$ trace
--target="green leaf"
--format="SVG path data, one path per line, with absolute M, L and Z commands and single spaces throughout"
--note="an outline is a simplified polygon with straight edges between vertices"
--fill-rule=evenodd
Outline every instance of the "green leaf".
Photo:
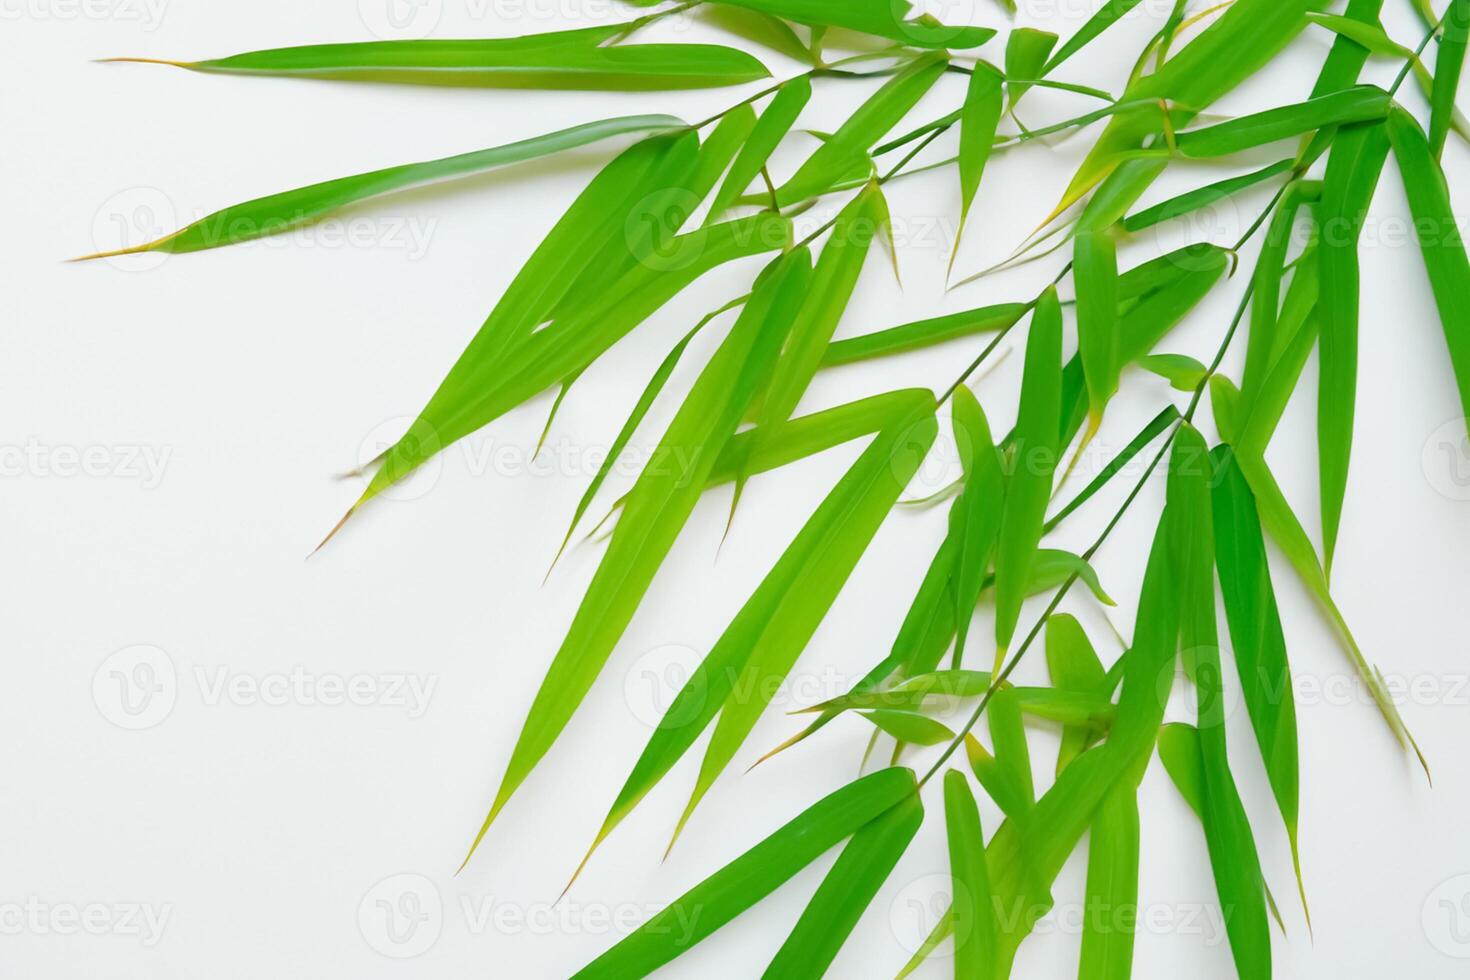
M 791 328 L 789 338 L 755 418 L 755 452 L 759 452 L 763 435 L 790 418 L 818 370 L 825 352 L 857 284 L 869 252 L 877 222 L 881 193 L 875 182 L 854 198 L 834 220 L 834 226 L 818 260 L 810 287 Z M 744 481 L 738 478 L 731 508 L 732 519 Z
M 1089 694 L 1105 691 L 1105 671 L 1090 641 L 1076 619 L 1068 614 L 1055 614 L 1046 621 L 1045 650 L 1051 684 L 1060 692 Z M 1059 774 L 1086 749 L 1092 733 L 1084 726 L 1069 726 L 1064 729 L 1055 772 Z
M 485 356 L 476 349 L 468 350 L 410 432 L 410 438 L 394 446 L 359 503 L 368 500 L 421 464 L 425 459 L 594 361 L 615 343 L 703 273 L 735 259 L 778 248 L 790 238 L 790 224 L 782 217 L 760 215 L 678 236 L 664 260 L 641 264 L 617 282 L 602 308 L 585 308 L 539 331 L 504 358 Z
M 1229 446 L 1219 446 L 1212 452 L 1215 474 L 1212 496 L 1215 537 L 1215 558 L 1236 664 L 1248 712 L 1272 790 L 1285 825 L 1304 909 L 1306 905 L 1298 843 L 1299 799 L 1299 764 L 1295 705 L 1286 647 L 1255 500 Z
M 1127 15 L 1141 0 L 1106 0 L 1085 24 L 1060 47 L 1046 64 L 1042 73 L 1048 74 L 1079 51 L 1109 28 Z
M 969 389 L 962 385 L 954 393 L 953 409 L 955 433 L 966 475 L 964 491 L 950 511 L 950 533 L 958 543 L 958 555 L 953 584 L 955 599 L 957 634 L 953 663 L 956 668 L 961 663 L 971 620 L 995 550 L 1004 504 L 1005 478 L 987 419 L 978 401 Z
M 1116 243 L 1110 232 L 1104 230 L 1079 234 L 1075 240 L 1074 273 L 1077 291 L 1077 325 L 1080 357 L 1087 386 L 1089 410 L 1088 430 L 1078 451 L 1079 456 L 1100 426 L 1105 407 L 1117 391 L 1122 368 L 1118 316 L 1118 272 Z
M 923 821 L 924 811 L 918 793 L 913 793 L 857 831 L 838 858 L 763 976 L 772 980 L 823 977 L 863 913 L 911 843 Z
M 671 904 L 575 975 L 575 980 L 634 980 L 645 976 L 679 956 L 756 904 L 825 852 L 915 795 L 916 784 L 911 770 L 894 768 L 868 775 L 827 796 Z
M 1037 595 L 1049 592 L 1076 576 L 1101 603 L 1108 606 L 1116 605 L 1113 599 L 1104 591 L 1096 571 L 1087 561 L 1075 554 L 1064 550 L 1040 548 L 1036 552 L 1027 589 L 1027 596 Z
M 1179 603 L 1169 551 L 1169 521 L 1161 521 L 1155 536 L 1143 582 L 1133 646 L 1122 662 L 1122 694 L 1107 742 L 1082 754 L 1059 775 L 1052 787 L 1020 821 L 1012 815 L 998 830 L 986 852 L 997 908 L 1020 910 L 1022 914 L 1002 925 L 999 960 L 1001 976 L 1008 976 L 1018 946 L 1053 905 L 1050 887 L 1092 821 L 1096 809 L 1123 778 L 1134 778 L 1152 755 L 1165 706 L 1158 693 L 1164 679 L 1172 676 L 1178 640 Z
M 1134 938 L 1137 925 L 1138 876 L 1140 843 L 1139 813 L 1136 786 L 1122 782 L 1105 796 L 1093 819 L 1089 848 L 1085 909 L 1078 977 L 1082 980 L 1128 980 L 1132 973 Z
M 595 497 L 680 361 L 689 344 L 700 331 L 716 317 L 746 302 L 742 299 L 708 314 L 678 342 L 657 368 L 614 441 L 597 473 L 580 499 L 553 564 L 560 558 Z
M 996 911 L 991 892 L 980 813 L 968 782 L 962 772 L 951 770 L 945 774 L 944 791 L 947 836 L 954 897 L 949 915 L 955 940 L 955 975 L 973 980 L 995 980 L 997 931 Z
M 1360 278 L 1357 242 L 1390 147 L 1384 125 L 1374 124 L 1343 127 L 1333 142 L 1328 164 L 1321 207 L 1321 289 L 1319 301 L 1321 312 L 1318 435 L 1325 574 L 1330 578 L 1348 477 L 1356 399 Z
M 755 180 L 767 163 L 771 155 L 790 130 L 811 97 L 811 84 L 808 76 L 800 75 L 783 84 L 758 120 L 711 204 L 708 221 L 712 222 L 732 206 Z
M 945 744 L 953 740 L 956 734 L 944 725 L 916 711 L 882 708 L 861 712 L 862 716 L 881 730 L 901 742 L 927 746 Z
M 1449 195 L 1448 185 L 1421 128 L 1406 111 L 1396 108 L 1389 116 L 1388 131 L 1418 231 L 1417 236 L 1440 317 L 1465 414 L 1470 417 L 1470 311 L 1464 299 L 1470 287 L 1470 263 Z
M 1048 57 L 1058 41 L 1057 34 L 1033 28 L 1018 28 L 1010 32 L 1005 53 L 1005 76 L 1011 82 L 1007 85 L 1009 106 L 1013 108 L 1030 87 L 1024 80 L 1038 79 L 1042 77 Z
M 833 3 L 828 0 L 717 0 L 719 2 L 767 13 L 805 25 L 837 27 L 898 41 L 905 45 L 926 48 L 969 49 L 983 44 L 996 34 L 992 28 L 944 25 L 926 16 L 908 20 L 913 8 L 910 0 L 845 0 L 841 3 Z
M 657 455 L 634 485 L 608 548 L 532 706 L 489 813 L 470 850 L 471 855 L 503 807 L 551 747 L 587 693 L 628 624 L 659 567 L 696 505 L 718 452 L 735 429 L 753 393 L 766 379 L 809 277 L 809 254 L 799 249 L 780 259 L 778 271 L 768 276 L 698 380 L 661 441 Z
M 203 73 L 307 78 L 348 81 L 464 87 L 632 90 L 687 89 L 735 85 L 770 77 L 761 62 L 736 48 L 705 44 L 657 44 L 599 45 L 633 25 L 611 26 L 502 39 L 440 40 L 404 40 L 303 46 L 256 51 L 213 60 L 163 63 Z
M 1392 101 L 1386 92 L 1375 86 L 1363 85 L 1311 99 L 1307 101 L 1260 112 L 1205 128 L 1179 133 L 1176 138 L 1176 146 L 1187 157 L 1216 157 L 1230 154 L 1324 128 L 1354 123 L 1382 121 Z
M 1208 375 L 1209 369 L 1195 358 L 1179 354 L 1157 354 L 1143 357 L 1139 363 L 1144 369 L 1168 381 L 1172 387 L 1181 392 L 1194 392 Z
M 891 415 L 884 429 L 822 503 L 674 699 L 613 804 L 592 848 L 601 843 L 695 742 L 718 713 L 720 718 L 695 790 L 680 826 L 747 736 L 775 688 L 815 632 L 935 436 L 934 397 L 926 392 L 927 404 L 910 402 L 902 414 Z
M 1139 107 L 1114 117 L 1085 160 L 1053 214 L 1060 214 L 1092 190 L 1134 152 L 1163 134 L 1163 119 L 1158 100 L 1173 104 L 1172 122 L 1177 128 L 1254 74 L 1280 52 L 1306 25 L 1305 13 L 1314 6 L 1314 0 L 1239 0 L 1157 71 L 1132 83 L 1122 96 L 1122 101 Z M 1149 178 L 1146 171 L 1143 178 L 1145 186 Z
M 429 161 L 398 166 L 319 183 L 249 201 L 217 211 L 161 239 L 137 247 L 87 258 L 151 251 L 179 254 L 209 249 L 270 236 L 309 223 L 355 203 L 397 191 L 476 174 L 630 133 L 648 133 L 685 127 L 681 119 L 665 115 L 642 115 L 607 119 L 492 148 Z
M 1005 303 L 914 322 L 834 342 L 828 348 L 823 359 L 823 367 L 832 367 L 911 351 L 961 337 L 1007 329 L 1017 323 L 1031 308 L 1025 303 Z
M 1113 457 L 1093 481 L 1046 522 L 1045 529 L 1048 533 L 1100 491 L 1119 473 L 1123 471 L 1141 452 L 1181 417 L 1177 408 L 1169 404 L 1163 409 L 1119 452 Z
M 1176 525 L 1173 531 L 1173 565 L 1179 578 L 1181 595 L 1180 642 L 1192 667 L 1197 690 L 1205 834 L 1222 909 L 1228 910 L 1226 927 L 1239 976 L 1270 980 L 1272 964 L 1264 881 L 1253 836 L 1229 766 L 1226 748 L 1224 689 L 1215 613 L 1214 566 L 1215 555 L 1209 457 L 1204 440 L 1192 426 L 1183 425 L 1176 436 L 1169 472 L 1169 508 Z
M 1454 123 L 1455 103 L 1466 56 L 1467 45 L 1470 41 L 1470 0 L 1451 0 L 1443 21 L 1443 33 L 1440 40 L 1431 95 L 1432 112 L 1429 139 L 1432 153 L 1437 160 L 1442 154 L 1448 133 Z
M 1253 404 L 1274 362 L 1273 353 L 1277 347 L 1281 309 L 1281 287 L 1296 218 L 1304 206 L 1320 197 L 1321 184 L 1317 182 L 1295 181 L 1288 185 L 1267 229 L 1266 238 L 1258 257 L 1253 277 L 1248 339 L 1241 389 L 1243 405 Z M 1312 299 L 1315 304 L 1318 264 L 1314 261 L 1298 266 L 1310 278 L 1302 281 L 1304 273 L 1298 270 L 1293 282 L 1293 289 L 1299 280 L 1313 288 Z
M 958 165 L 961 189 L 961 212 L 954 253 L 958 254 L 958 244 L 993 148 L 1000 119 L 1004 109 L 1003 78 L 992 66 L 979 61 L 972 71 L 965 101 L 960 113 L 960 142 Z
M 831 138 L 822 144 L 777 191 L 777 201 L 783 208 L 826 193 L 844 179 L 856 164 L 860 163 L 871 148 L 905 116 L 946 70 L 947 62 L 941 54 L 920 57 L 892 78 L 848 118 Z
M 1219 181 L 1174 197 L 1129 216 L 1124 221 L 1124 229 L 1131 233 L 1143 230 L 1168 220 L 1195 212 L 1227 199 L 1233 195 L 1291 170 L 1293 166 L 1293 160 L 1285 159 L 1248 174 Z
M 1046 290 L 1036 308 L 1027 344 L 1020 403 L 996 556 L 996 672 L 999 676 L 1016 625 L 1042 533 L 1059 449 L 1062 315 L 1054 287 Z

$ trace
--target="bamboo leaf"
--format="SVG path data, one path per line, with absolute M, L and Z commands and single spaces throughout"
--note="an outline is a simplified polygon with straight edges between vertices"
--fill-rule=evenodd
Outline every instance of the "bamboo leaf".
M 1209 369 L 1199 361 L 1186 355 L 1174 354 L 1157 354 L 1144 357 L 1139 363 L 1144 369 L 1168 381 L 1175 390 L 1189 392 L 1196 390 L 1209 374 Z
M 1057 34 L 1033 28 L 1019 28 L 1012 31 L 1008 37 L 1005 55 L 1005 75 L 1009 82 L 1007 86 L 1008 104 L 1011 110 L 1030 87 L 1025 80 L 1038 79 L 1044 74 L 1048 57 L 1058 41 Z
M 1253 496 L 1229 446 L 1219 446 L 1212 453 L 1215 475 L 1212 497 L 1215 534 L 1215 558 L 1237 668 L 1247 708 L 1272 790 L 1285 824 L 1298 885 L 1306 909 L 1298 840 L 1299 802 L 1299 766 L 1295 704 L 1284 635 L 1269 570 L 1262 531 Z
M 757 59 L 735 48 L 708 44 L 655 44 L 599 45 L 633 25 L 619 25 L 502 39 L 442 40 L 406 40 L 302 46 L 255 51 L 212 60 L 163 63 L 203 73 L 304 78 L 347 81 L 465 87 L 633 90 L 687 89 L 736 85 L 769 77 L 769 72 Z
M 317 220 L 349 205 L 397 191 L 476 174 L 630 133 L 649 133 L 685 127 L 681 119 L 663 114 L 619 117 L 586 124 L 497 147 L 419 163 L 408 164 L 322 182 L 257 199 L 219 210 L 161 239 L 124 251 L 129 252 L 156 251 L 177 254 L 199 251 L 267 237 Z
M 1045 651 L 1051 682 L 1058 691 L 1088 694 L 1104 690 L 1106 677 L 1104 669 L 1091 643 L 1075 618 L 1067 614 L 1055 614 L 1046 621 Z M 1063 733 L 1056 769 L 1058 775 L 1086 749 L 1092 735 L 1086 727 L 1068 726 Z
M 761 115 L 711 204 L 708 220 L 712 222 L 732 206 L 755 180 L 775 149 L 786 136 L 811 97 L 811 86 L 808 76 L 802 75 L 784 83 Z
M 854 927 L 913 839 L 923 821 L 924 811 L 916 791 L 856 831 L 763 975 L 770 980 L 805 978 L 821 980 Z
M 1219 181 L 1174 197 L 1129 216 L 1124 221 L 1124 229 L 1131 233 L 1143 230 L 1168 220 L 1201 210 L 1292 169 L 1293 161 L 1288 159 L 1280 161 L 1248 174 Z
M 634 980 L 645 976 L 678 957 L 757 903 L 825 852 L 908 799 L 913 799 L 917 788 L 912 771 L 895 768 L 868 775 L 826 797 L 685 894 L 575 975 L 574 980 Z
M 1448 134 L 1454 122 L 1455 104 L 1466 55 L 1467 45 L 1470 41 L 1470 0 L 1451 0 L 1443 20 L 1443 33 L 1440 40 L 1431 96 L 1432 111 L 1429 139 L 1432 154 L 1437 159 L 1441 156 Z
M 1061 349 L 1062 316 L 1054 287 L 1046 291 L 1036 308 L 1027 345 L 1019 412 L 996 554 L 996 637 L 997 649 L 995 673 L 999 674 L 1018 620 L 1030 572 L 1041 537 L 1057 459 L 1060 424 Z
M 1320 367 L 1318 433 L 1325 573 L 1330 580 L 1348 475 L 1356 402 L 1359 300 L 1360 286 L 1358 242 L 1370 203 L 1389 150 L 1385 126 L 1374 124 L 1345 127 L 1339 131 L 1331 150 L 1324 187 L 1321 214 Z
M 1043 69 L 1043 74 L 1047 74 L 1070 58 L 1114 24 L 1123 18 L 1137 6 L 1140 0 L 1106 0 L 1086 23 L 1053 54 Z
M 965 101 L 960 114 L 960 143 L 958 165 L 961 188 L 961 211 L 954 252 L 958 253 L 959 241 L 994 145 L 998 125 L 1004 108 L 1003 91 L 1003 76 L 987 63 L 978 62 L 972 72 Z
M 876 727 L 901 742 L 927 746 L 946 744 L 955 737 L 955 733 L 944 725 L 916 711 L 886 708 L 861 712 L 862 717 L 873 723 Z
M 855 165 L 862 161 L 869 150 L 905 116 L 946 70 L 947 61 L 939 53 L 919 58 L 892 78 L 850 116 L 834 134 L 817 149 L 777 191 L 777 200 L 782 208 L 828 192 L 843 179 Z
M 1080 356 L 1088 394 L 1088 429 L 1083 438 L 1084 449 L 1100 426 L 1106 405 L 1117 391 L 1122 368 L 1118 316 L 1118 270 L 1115 240 L 1107 230 L 1079 234 L 1075 241 L 1074 274 L 1077 290 L 1077 325 Z
M 1464 411 L 1470 417 L 1470 312 L 1463 299 L 1470 286 L 1470 263 L 1449 195 L 1448 185 L 1421 128 L 1407 112 L 1395 107 L 1389 118 L 1388 131 L 1408 197 L 1409 206 L 1419 231 L 1417 236 L 1445 335 Z
M 927 404 L 913 404 L 901 414 L 891 416 L 884 429 L 823 502 L 674 699 L 614 803 L 593 845 L 595 849 L 678 761 L 718 713 L 721 717 L 685 818 L 737 750 L 763 710 L 775 686 L 806 645 L 923 456 L 936 432 L 933 395 L 928 393 Z
M 843 28 L 900 42 L 905 45 L 927 48 L 969 49 L 983 44 L 996 34 L 992 28 L 945 25 L 927 16 L 909 19 L 912 9 L 911 0 L 849 0 L 836 4 L 823 0 L 719 0 L 719 2 L 764 12 L 802 24 Z
M 947 836 L 954 897 L 950 915 L 955 942 L 955 975 L 973 980 L 993 980 L 996 976 L 996 912 L 991 893 L 981 818 L 975 799 L 964 774 L 955 769 L 945 774 L 944 790 Z
M 1204 440 L 1193 427 L 1184 424 L 1177 434 L 1169 472 L 1169 505 L 1177 526 L 1172 534 L 1175 567 L 1181 582 L 1181 644 L 1191 661 L 1197 690 L 1205 834 L 1222 909 L 1230 910 L 1225 923 L 1238 973 L 1242 977 L 1269 979 L 1273 973 L 1264 881 L 1253 836 L 1229 766 L 1226 747 L 1223 677 L 1215 614 L 1213 517 L 1210 496 L 1210 463 Z
M 1120 472 L 1124 471 L 1141 452 L 1181 417 L 1177 408 L 1169 404 L 1163 409 L 1118 453 L 1114 456 L 1093 481 L 1046 522 L 1045 529 L 1048 533 L 1083 505 L 1110 482 Z
M 959 545 L 953 585 L 955 599 L 957 634 L 953 666 L 960 666 L 971 620 L 994 553 L 1004 505 L 1005 479 L 987 418 L 974 394 L 962 384 L 954 393 L 954 419 L 956 440 L 959 445 L 966 475 L 964 491 L 951 510 L 950 532 Z
M 1079 969 L 1079 980 L 1128 980 L 1132 973 L 1134 937 L 1137 922 L 1132 913 L 1137 907 L 1140 834 L 1137 788 L 1124 781 L 1107 794 L 1098 808 L 1091 827 L 1086 888 L 1086 899 Z
M 803 296 L 809 275 L 809 255 L 800 249 L 782 258 L 777 272 L 768 276 L 701 375 L 661 441 L 657 461 L 645 469 L 630 494 L 607 551 L 533 703 L 489 813 L 470 850 L 471 856 L 503 807 L 551 747 L 587 693 L 628 624 L 660 564 L 692 512 L 720 448 L 734 430 L 754 391 L 765 381 L 790 322 L 790 313 Z
M 832 367 L 907 352 L 973 334 L 1006 330 L 1020 320 L 1030 308 L 1026 303 L 1005 303 L 914 322 L 833 342 L 824 354 L 823 367 Z
M 1381 121 L 1387 114 L 1391 100 L 1386 92 L 1375 86 L 1362 85 L 1303 102 L 1260 112 L 1205 128 L 1179 133 L 1176 138 L 1179 151 L 1188 157 L 1214 157 L 1226 155 L 1328 127 L 1356 123 Z

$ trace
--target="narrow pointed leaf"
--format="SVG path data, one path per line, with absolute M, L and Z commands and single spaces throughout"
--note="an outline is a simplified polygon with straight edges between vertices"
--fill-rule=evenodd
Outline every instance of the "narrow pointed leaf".
M 811 97 L 811 85 L 808 77 L 804 75 L 785 82 L 762 114 L 731 167 L 713 201 L 709 213 L 709 221 L 715 220 L 737 201 L 756 179 L 774 151 L 790 130 Z
M 1358 240 L 1390 146 L 1384 125 L 1366 124 L 1341 128 L 1331 148 L 1321 206 L 1321 221 L 1320 366 L 1318 414 L 1318 441 L 1322 505 L 1324 570 L 1330 578 L 1348 478 L 1356 404 L 1360 282 Z
M 805 25 L 837 27 L 886 38 L 916 47 L 966 49 L 979 46 L 995 35 L 994 29 L 966 26 L 949 26 L 926 17 L 909 17 L 914 12 L 910 0 L 845 0 L 841 3 L 833 3 L 828 0 L 719 0 L 719 2 L 767 13 Z
M 1075 618 L 1067 614 L 1056 614 L 1047 619 L 1045 651 L 1051 682 L 1058 691 L 1088 694 L 1103 691 L 1106 678 L 1105 671 L 1090 641 Z M 1056 769 L 1058 775 L 1088 746 L 1090 732 L 1084 727 L 1068 726 L 1063 733 Z
M 1119 783 L 1104 799 L 1097 810 L 1091 827 L 1086 888 L 1086 897 L 1079 970 L 1079 980 L 1127 980 L 1132 974 L 1134 938 L 1138 922 L 1133 912 L 1137 909 L 1140 836 L 1137 788 L 1126 781 Z
M 1028 339 L 1019 410 L 996 558 L 996 612 L 997 674 L 1016 627 L 1035 555 L 1041 536 L 1057 458 L 1060 423 L 1061 353 L 1062 317 L 1055 290 L 1049 288 L 1037 306 Z
M 1207 208 L 1236 194 L 1291 170 L 1294 162 L 1288 159 L 1280 161 L 1248 174 L 1219 181 L 1169 199 L 1128 216 L 1124 222 L 1124 228 L 1129 232 L 1141 231 L 1163 222 Z
M 1443 21 L 1443 33 L 1440 39 L 1431 97 L 1432 108 L 1429 140 L 1432 153 L 1437 160 L 1441 155 L 1449 132 L 1454 122 L 1455 104 L 1466 56 L 1467 45 L 1470 41 L 1470 0 L 1451 0 Z
M 897 124 L 945 72 L 947 62 L 938 54 L 921 57 L 892 78 L 846 120 L 833 136 L 818 148 L 777 191 L 777 201 L 784 207 L 825 193 L 839 183 L 879 140 Z
M 1011 80 L 1028 80 L 1042 77 L 1048 57 L 1058 41 L 1058 36 L 1053 33 L 1033 28 L 1019 28 L 1012 31 L 1008 37 L 1005 55 L 1005 76 Z M 1012 109 L 1030 87 L 1023 81 L 1011 81 L 1007 87 L 1009 105 Z
M 951 906 L 952 930 L 955 937 L 955 975 L 973 980 L 995 980 L 997 943 L 996 911 L 991 892 L 980 813 L 969 784 L 963 773 L 953 769 L 945 774 L 944 790 L 947 836 L 954 898 Z
M 986 63 L 978 62 L 973 69 L 960 117 L 960 143 L 958 165 L 961 188 L 961 208 L 960 227 L 962 231 L 977 192 L 994 145 L 997 129 L 1004 107 L 1002 76 Z
M 1105 230 L 1080 234 L 1075 241 L 1074 272 L 1077 289 L 1077 326 L 1081 361 L 1088 392 L 1089 414 L 1089 435 L 1097 430 L 1107 404 L 1117 391 L 1121 369 L 1121 341 L 1118 320 L 1118 271 L 1115 241 L 1110 233 Z
M 1383 120 L 1392 101 L 1386 92 L 1374 86 L 1363 85 L 1299 103 L 1268 110 L 1205 128 L 1179 133 L 1176 138 L 1179 151 L 1188 157 L 1216 157 L 1238 152 L 1327 127 Z
M 629 25 L 612 26 L 503 39 L 409 40 L 303 46 L 257 51 L 217 59 L 171 64 L 202 73 L 273 76 L 364 82 L 470 87 L 636 90 L 677 89 L 735 85 L 770 77 L 761 62 L 736 48 L 708 44 L 634 44 L 599 46 Z
M 914 792 L 858 830 L 846 846 L 763 975 L 770 980 L 821 980 L 849 935 L 914 838 L 925 816 L 918 794 Z
M 962 659 L 971 619 L 993 557 L 1004 505 L 1005 480 L 988 421 L 978 401 L 970 390 L 963 385 L 953 394 L 955 434 L 965 465 L 965 489 L 951 510 L 950 532 L 959 546 L 953 589 L 955 595 L 957 635 L 953 665 L 958 667 Z
M 874 773 L 830 794 L 688 892 L 575 975 L 573 980 L 637 980 L 678 957 L 760 901 L 828 850 L 915 794 L 916 786 L 912 771 L 894 768 Z
M 789 312 L 804 292 L 809 271 L 809 257 L 801 251 L 781 258 L 779 271 L 766 279 L 698 380 L 661 441 L 657 462 L 647 467 L 630 494 L 607 551 L 533 703 L 488 816 L 475 841 L 477 847 L 496 816 L 558 738 L 596 678 L 631 619 L 656 572 L 695 507 L 719 449 L 734 430 L 754 390 L 764 382 L 789 323 Z
M 685 124 L 674 116 L 646 115 L 615 118 L 577 126 L 502 146 L 419 163 L 407 164 L 323 182 L 249 201 L 217 211 L 169 235 L 131 251 L 158 251 L 176 254 L 200 251 L 274 235 L 319 219 L 352 204 L 397 191 L 480 173 L 630 133 L 645 133 L 682 128 Z

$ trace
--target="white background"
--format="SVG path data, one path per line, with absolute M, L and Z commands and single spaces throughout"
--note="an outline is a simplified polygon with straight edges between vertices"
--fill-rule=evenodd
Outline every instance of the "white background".
M 668 683 L 713 641 L 859 447 L 853 445 L 753 481 L 724 553 L 714 558 L 729 498 L 715 492 L 698 511 L 585 706 L 462 875 L 452 875 L 483 815 L 532 695 L 597 562 L 597 546 L 576 549 L 543 588 L 541 579 L 587 479 L 658 359 L 695 317 L 741 291 L 754 263 L 710 276 L 600 361 L 571 393 L 536 469 L 526 464 L 550 403 L 544 396 L 448 452 L 404 496 L 369 507 L 322 555 L 304 558 L 361 487 L 334 479 L 399 432 L 438 381 L 525 256 L 612 148 L 604 147 L 358 208 L 327 228 L 206 254 L 65 266 L 65 257 L 154 236 L 226 204 L 324 178 L 493 145 L 607 115 L 660 110 L 700 119 L 745 94 L 734 90 L 645 95 L 452 91 L 194 76 L 162 67 L 89 64 L 112 54 L 192 59 L 290 43 L 371 39 L 387 22 L 381 0 L 306 5 L 292 0 L 0 0 L 0 132 L 5 133 L 0 354 L 0 589 L 7 622 L 0 722 L 0 974 L 33 978 L 558 977 L 573 973 L 627 928 L 853 775 L 867 732 L 855 719 L 746 776 L 745 765 L 796 729 L 784 712 L 838 692 L 883 655 L 943 529 L 943 512 L 902 510 L 889 520 L 779 698 L 665 864 L 658 861 L 695 770 L 688 759 L 605 846 L 561 907 L 549 909 L 648 735 Z M 1232 756 L 1290 936 L 1276 936 L 1280 977 L 1459 977 L 1470 957 L 1466 647 L 1461 626 L 1469 582 L 1470 498 L 1458 400 L 1419 258 L 1390 223 L 1407 208 L 1392 164 L 1380 188 L 1365 254 L 1359 426 L 1334 589 L 1370 657 L 1407 690 L 1402 711 L 1436 769 L 1432 791 L 1364 701 L 1329 630 L 1284 564 L 1275 574 L 1299 685 L 1303 783 L 1302 844 L 1316 943 L 1295 900 L 1285 844 L 1243 710 L 1231 717 Z M 1142 901 L 1157 925 L 1138 938 L 1135 977 L 1233 976 L 1217 918 L 1199 918 L 1214 892 L 1198 826 L 1157 766 L 1145 781 Z M 1035 293 L 1059 259 L 941 295 L 958 190 L 947 172 L 891 185 L 903 248 L 903 290 L 874 257 L 842 335 Z M 839 957 L 834 976 L 891 977 L 927 928 L 945 886 L 942 823 L 936 812 Z M 1049 211 L 1088 142 L 1080 139 L 1000 156 L 989 171 L 957 269 L 971 272 L 1001 258 Z M 669 976 L 748 977 L 763 969 L 832 858 L 828 857 L 666 971 Z M 416 25 L 440 37 L 514 35 L 626 16 L 607 0 L 442 1 Z M 902 385 L 946 386 L 984 339 L 821 376 L 806 409 Z M 1154 480 L 1097 561 L 1126 635 L 1162 488 Z M 1312 364 L 1271 457 L 1305 523 L 1317 528 Z M 1272 71 L 1216 107 L 1232 113 L 1304 98 L 1331 38 L 1312 29 Z M 1060 76 L 1113 89 L 1169 4 L 1151 2 Z M 1195 236 L 1228 244 L 1266 198 L 1251 194 L 1194 225 L 1139 236 L 1125 265 Z M 1175 392 L 1133 372 L 1098 445 L 1117 448 Z M 1078 930 L 1064 918 L 1023 949 L 1018 978 L 1073 976 Z M 1218 290 L 1162 348 L 1209 357 L 1244 280 Z M 804 125 L 830 129 L 871 84 L 824 83 Z M 1019 356 L 977 385 L 1000 428 L 1011 419 Z M 717 336 L 701 337 L 638 443 L 646 450 Z M 309 682 L 355 682 L 369 704 L 331 704 L 274 684 L 295 674 Z M 1023 20 L 1071 34 L 1091 2 L 1024 3 Z M 1115 506 L 1117 491 L 1068 522 L 1057 545 L 1081 550 Z M 1032 124 L 1077 114 L 1083 102 L 1035 91 L 1023 111 Z M 1070 600 L 1109 662 L 1118 653 L 1095 602 Z M 1148 200 L 1213 179 L 1217 170 L 1177 166 Z M 962 81 L 948 77 L 914 117 L 924 120 L 956 104 Z M 1060 906 L 1076 910 L 1085 863 L 1074 859 L 1055 889 Z M 1403 0 L 1389 0 L 1389 28 L 1411 45 L 1421 33 Z M 384 914 L 418 900 L 418 930 L 388 933 Z M 1457 190 L 1470 175 L 1465 147 L 1453 142 L 1446 158 Z M 942 447 L 913 495 L 946 480 Z M 1053 735 L 1036 735 L 1038 775 L 1051 768 Z M 712 33 L 688 20 L 659 27 L 668 38 Z M 799 67 L 762 51 L 779 78 Z M 947 976 L 944 950 L 921 975 Z

